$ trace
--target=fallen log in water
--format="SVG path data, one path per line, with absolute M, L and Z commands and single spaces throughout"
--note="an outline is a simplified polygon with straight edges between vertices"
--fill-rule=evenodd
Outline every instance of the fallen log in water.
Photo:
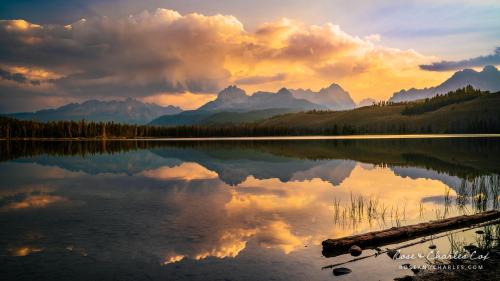
M 399 227 L 393 227 L 389 229 L 335 239 L 328 239 L 322 242 L 323 248 L 323 255 L 328 256 L 335 256 L 341 254 L 346 253 L 351 246 L 356 245 L 365 248 L 372 248 L 417 238 L 441 232 L 447 230 L 456 229 L 500 218 L 500 211 L 493 210 L 471 215 L 466 215 L 418 224 Z

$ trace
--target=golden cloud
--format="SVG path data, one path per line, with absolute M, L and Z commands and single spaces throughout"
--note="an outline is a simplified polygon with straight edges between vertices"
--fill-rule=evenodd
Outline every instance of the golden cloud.
M 213 172 L 198 164 L 194 163 L 185 162 L 180 165 L 173 167 L 162 167 L 152 170 L 147 170 L 141 173 L 144 176 L 157 179 L 164 180 L 182 180 L 189 181 L 193 180 L 212 179 L 218 178 L 217 173 Z
M 420 70 L 418 65 L 429 63 L 436 58 L 423 55 L 413 50 L 402 50 L 379 45 L 380 36 L 375 34 L 363 38 L 346 33 L 340 26 L 329 23 L 322 25 L 310 25 L 289 19 L 284 19 L 263 24 L 254 31 L 247 31 L 238 19 L 230 15 L 219 15 L 208 16 L 196 13 L 182 15 L 175 11 L 166 9 L 158 9 L 152 13 L 146 12 L 121 19 L 100 18 L 81 20 L 68 25 L 36 25 L 23 20 L 0 20 L 0 52 L 6 55 L 0 57 L 0 64 L 19 69 L 38 77 L 53 77 L 54 92 L 61 96 L 87 97 L 134 96 L 148 99 L 153 101 L 164 100 L 191 108 L 189 95 L 183 100 L 173 98 L 169 100 L 164 95 L 184 93 L 197 94 L 213 94 L 231 83 L 242 82 L 248 92 L 259 90 L 273 91 L 282 87 L 319 89 L 336 81 L 352 93 L 355 99 L 362 99 L 368 96 L 380 99 L 386 98 L 401 88 L 431 86 L 443 80 L 447 73 L 433 74 Z M 200 104 L 200 99 L 192 99 L 192 104 Z
M 8 204 L 0 210 L 15 210 L 33 208 L 44 208 L 57 203 L 69 201 L 65 198 L 60 196 L 48 195 L 30 195 L 21 201 Z

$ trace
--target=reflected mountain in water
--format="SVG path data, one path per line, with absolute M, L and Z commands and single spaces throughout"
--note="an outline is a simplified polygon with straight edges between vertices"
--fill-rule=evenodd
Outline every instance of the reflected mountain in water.
M 79 280 L 112 279 L 129 280 L 213 280 L 223 276 L 229 279 L 252 280 L 256 271 L 262 272 L 265 279 L 288 280 L 321 280 L 329 278 L 332 273 L 319 270 L 330 262 L 320 255 L 322 240 L 406 224 L 458 214 L 464 209 L 447 206 L 450 197 L 456 202 L 466 193 L 468 201 L 479 209 L 490 208 L 499 191 L 489 187 L 498 185 L 498 165 L 494 165 L 499 143 L 492 140 L 474 139 L 437 140 L 308 141 L 192 142 L 121 141 L 107 142 L 1 142 L 0 183 L 0 223 L 10 226 L 0 233 L 0 262 L 10 272 L 0 269 L 0 275 L 19 280 L 30 280 L 24 272 L 27 267 L 46 280 L 66 279 Z M 354 216 L 350 205 L 353 200 L 376 211 L 359 213 Z M 385 260 L 381 257 L 369 265 L 371 271 L 383 274 Z M 40 266 L 48 261 L 67 271 Z
M 19 162 L 29 162 L 58 167 L 71 171 L 82 171 L 89 174 L 108 173 L 123 173 L 131 175 L 165 166 L 170 167 L 177 166 L 184 162 L 194 162 L 218 174 L 219 178 L 229 185 L 238 185 L 250 176 L 260 179 L 277 178 L 284 182 L 292 180 L 306 180 L 318 177 L 335 185 L 340 184 L 350 173 L 357 162 L 390 167 L 399 175 L 414 178 L 438 179 L 455 187 L 458 183 L 458 178 L 465 179 L 481 175 L 500 172 L 495 155 L 500 155 L 500 145 L 496 139 L 402 139 L 397 140 L 332 140 L 308 141 L 192 142 L 128 141 L 88 142 L 1 142 L 2 159 L 15 159 Z

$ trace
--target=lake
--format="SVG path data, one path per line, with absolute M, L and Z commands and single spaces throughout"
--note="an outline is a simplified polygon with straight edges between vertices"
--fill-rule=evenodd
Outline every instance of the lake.
M 348 275 L 336 276 L 323 267 L 353 259 L 348 253 L 326 258 L 322 253 L 321 241 L 327 239 L 498 208 L 500 187 L 500 138 L 455 138 L 320 139 L 211 141 L 0 141 L 0 275 L 3 280 L 388 280 L 413 273 L 399 266 L 409 261 L 395 261 L 384 254 L 344 265 L 353 271 Z M 445 254 L 458 244 L 476 242 L 482 238 L 471 229 L 403 249 L 407 253 L 426 251 L 432 243 Z M 376 250 L 364 250 L 363 255 L 373 254 Z M 423 264 L 423 259 L 411 262 Z

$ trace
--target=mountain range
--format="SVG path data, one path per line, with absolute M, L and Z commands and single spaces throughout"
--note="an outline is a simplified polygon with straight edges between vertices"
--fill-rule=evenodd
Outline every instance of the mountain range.
M 290 90 L 283 88 L 275 93 L 260 91 L 248 96 L 245 91 L 235 86 L 230 86 L 222 90 L 218 95 L 216 99 L 205 104 L 195 110 L 182 111 L 180 107 L 170 106 L 163 107 L 158 105 L 146 103 L 133 99 L 107 101 L 91 100 L 81 103 L 72 103 L 53 109 L 46 109 L 33 112 L 27 112 L 4 114 L 7 116 L 23 120 L 34 120 L 43 122 L 63 120 L 113 121 L 119 123 L 165 125 L 184 125 L 253 122 L 281 114 L 311 110 L 315 109 L 322 110 L 338 110 L 353 109 L 355 105 L 348 93 L 335 83 L 317 92 L 302 89 Z
M 111 121 L 119 123 L 141 124 L 145 124 L 160 116 L 171 114 L 176 114 L 182 111 L 180 107 L 168 106 L 165 107 L 154 104 L 144 103 L 135 99 L 129 98 L 124 100 L 103 101 L 95 100 L 89 100 L 82 103 L 73 103 L 65 105 L 55 109 L 47 109 L 34 112 L 27 112 L 7 114 L 5 115 L 15 118 L 25 120 L 35 120 L 44 122 L 62 120 L 72 120 L 77 121 L 81 120 L 94 121 Z
M 441 84 L 431 88 L 402 90 L 393 94 L 389 101 L 394 102 L 410 101 L 428 98 L 441 94 L 445 94 L 451 91 L 470 85 L 477 89 L 485 91 L 495 92 L 500 90 L 500 71 L 495 67 L 490 65 L 485 67 L 482 71 L 479 72 L 472 69 L 465 69 L 454 73 L 451 77 Z
M 343 90 L 338 84 L 333 84 L 327 88 L 324 88 L 317 92 L 302 89 L 290 90 L 283 88 L 276 93 L 258 91 L 248 96 L 245 91 L 233 85 L 222 90 L 218 95 L 216 99 L 207 103 L 196 110 L 187 111 L 174 115 L 168 115 L 157 118 L 150 123 L 153 125 L 183 125 L 204 124 L 231 123 L 252 122 L 262 120 L 277 115 L 287 113 L 304 111 L 316 109 L 321 110 L 343 110 L 355 108 L 355 104 L 347 92 Z
M 285 108 L 305 110 L 318 109 L 328 109 L 328 107 L 311 102 L 305 99 L 297 98 L 292 94 L 292 92 L 285 88 L 280 89 L 277 93 L 265 92 L 257 92 L 250 96 L 246 95 L 245 91 L 235 86 L 229 86 L 218 94 L 217 99 L 209 102 L 199 108 L 200 111 L 228 111 L 243 112 L 276 108 Z
M 328 88 L 323 88 L 318 92 L 314 92 L 309 89 L 306 90 L 302 89 L 290 90 L 292 94 L 295 98 L 309 100 L 307 101 L 325 106 L 332 110 L 346 110 L 353 109 L 356 105 L 352 99 L 348 92 L 343 89 L 338 84 L 332 83 Z
M 13 113 L 5 115 L 19 119 L 43 121 L 70 120 L 111 121 L 122 123 L 162 125 L 176 126 L 180 125 L 236 123 L 260 121 L 280 114 L 301 112 L 315 109 L 322 110 L 342 111 L 370 105 L 377 101 L 370 99 L 362 100 L 359 104 L 355 104 L 347 91 L 337 84 L 333 83 L 329 87 L 323 88 L 317 92 L 307 89 L 291 89 L 283 88 L 275 93 L 259 91 L 249 95 L 243 90 L 235 86 L 230 86 L 220 91 L 216 99 L 205 104 L 194 110 L 182 111 L 180 107 L 170 106 L 165 107 L 154 104 L 144 103 L 135 99 L 107 101 L 90 100 L 82 103 L 71 103 L 55 109 L 49 109 L 32 112 Z M 500 71 L 493 66 L 487 66 L 481 71 L 466 69 L 456 72 L 448 79 L 441 84 L 432 88 L 402 90 L 393 94 L 389 101 L 394 102 L 409 101 L 429 98 L 439 94 L 445 94 L 456 89 L 470 85 L 481 90 L 495 92 L 500 90 Z

